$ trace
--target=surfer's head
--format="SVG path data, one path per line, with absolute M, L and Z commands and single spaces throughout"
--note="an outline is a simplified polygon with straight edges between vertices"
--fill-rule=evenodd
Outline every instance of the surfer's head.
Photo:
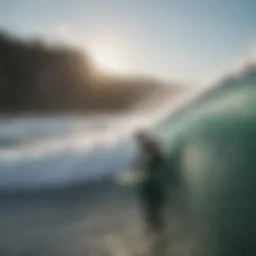
M 145 131 L 144 130 L 140 130 L 135 133 L 135 137 L 136 141 L 140 144 L 142 144 L 151 140 L 151 136 Z
M 159 142 L 147 132 L 143 130 L 140 130 L 136 132 L 135 136 L 137 143 L 138 141 L 139 146 L 143 153 L 147 154 L 148 155 L 154 155 L 160 152 L 160 149 Z

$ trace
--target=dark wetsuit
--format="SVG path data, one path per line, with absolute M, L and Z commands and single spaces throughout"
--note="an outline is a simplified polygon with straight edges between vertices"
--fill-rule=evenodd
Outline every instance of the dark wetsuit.
M 161 176 L 161 167 L 164 162 L 163 156 L 156 154 L 151 156 L 148 160 L 147 166 L 145 168 L 145 173 L 146 177 L 144 181 L 140 185 L 140 192 L 145 213 L 145 217 L 147 222 L 154 231 L 157 231 L 162 228 L 162 210 L 165 200 L 165 193 L 164 189 L 162 185 Z

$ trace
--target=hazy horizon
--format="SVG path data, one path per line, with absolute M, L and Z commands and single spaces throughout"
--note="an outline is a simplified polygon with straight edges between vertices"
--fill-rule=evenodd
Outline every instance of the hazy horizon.
M 109 72 L 128 75 L 135 75 L 139 74 L 154 76 L 164 79 L 188 82 L 190 84 L 204 83 L 215 78 L 227 70 L 237 62 L 249 55 L 254 54 L 256 19 L 255 13 L 256 3 L 249 0 L 205 1 L 201 0 L 191 1 L 187 0 L 177 1 L 144 1 L 101 0 L 93 1 L 87 0 L 82 2 L 78 0 L 55 1 L 3 0 L 0 4 L 0 27 L 23 36 L 40 36 L 47 40 L 71 44 L 87 49 L 100 68 Z

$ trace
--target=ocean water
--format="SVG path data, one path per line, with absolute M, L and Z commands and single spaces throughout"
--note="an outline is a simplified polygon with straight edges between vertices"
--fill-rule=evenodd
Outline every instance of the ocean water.
M 116 174 L 125 173 L 132 168 L 131 164 L 136 154 L 136 148 L 131 139 L 131 130 L 143 123 L 147 123 L 149 117 L 135 116 L 100 116 L 10 117 L 1 120 L 0 143 L 0 255 L 67 255 L 119 255 L 136 256 L 140 255 L 201 256 L 223 256 L 254 255 L 256 251 L 255 245 L 256 215 L 256 172 L 256 139 L 256 68 L 252 67 L 223 80 L 193 100 L 187 98 L 175 113 L 172 108 L 168 109 L 166 118 L 149 129 L 158 136 L 166 147 L 166 153 L 171 164 L 173 159 L 178 159 L 178 165 L 168 165 L 167 171 L 171 172 L 175 168 L 180 177 L 175 187 L 169 183 L 164 215 L 165 231 L 158 237 L 151 236 L 146 230 L 136 189 L 136 184 L 131 180 L 127 183 L 121 181 Z M 165 182 L 170 182 L 169 177 L 164 177 Z
M 0 248 L 0 255 L 121 255 L 132 255 L 146 249 L 146 239 L 143 240 L 143 221 L 140 215 L 136 192 L 133 186 L 125 184 L 124 176 L 116 175 L 131 170 L 136 150 L 131 138 L 131 131 L 144 121 L 145 117 L 135 116 L 90 116 L 61 115 L 57 116 L 35 116 L 5 117 L 0 120 L 1 129 L 0 134 L 0 231 L 1 235 Z M 139 239 L 139 245 L 135 246 Z
M 130 141 L 130 132 L 139 120 L 140 123 L 143 119 L 139 117 L 134 118 L 119 116 L 71 116 L 63 116 L 41 117 L 26 116 L 20 117 L 10 117 L 0 119 L 1 130 L 0 133 L 0 168 L 1 170 L 0 189 L 35 188 L 51 186 L 57 186 L 78 181 L 93 178 L 99 175 L 110 172 L 117 171 L 121 169 L 129 168 L 129 163 L 134 151 L 134 147 Z M 126 147 L 123 147 L 125 142 Z

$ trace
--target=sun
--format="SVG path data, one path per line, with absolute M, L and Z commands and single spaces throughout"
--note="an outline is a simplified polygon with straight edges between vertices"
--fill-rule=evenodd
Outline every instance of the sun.
M 105 47 L 96 49 L 94 49 L 92 52 L 92 57 L 97 67 L 102 70 L 108 72 L 123 72 L 124 70 L 124 61 L 119 52 L 110 48 L 103 48 Z

